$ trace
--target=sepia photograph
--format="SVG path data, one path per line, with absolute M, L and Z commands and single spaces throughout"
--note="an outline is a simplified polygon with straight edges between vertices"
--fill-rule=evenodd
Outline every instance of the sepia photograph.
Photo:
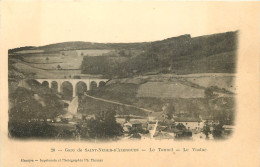
M 82 0 L 50 1 L 31 0 L 20 2 L 13 0 L 2 0 L 0 4 L 0 82 L 1 129 L 0 148 L 0 166 L 6 167 L 11 166 L 67 167 L 84 166 L 102 167 L 119 166 L 132 167 L 136 166 L 149 167 L 179 166 L 184 167 L 230 167 L 259 166 L 259 141 L 260 137 L 259 96 L 260 91 L 259 30 L 260 3 L 256 2 L 167 1 L 137 1 L 133 0 L 99 1 Z
M 101 43 L 77 41 L 51 44 L 37 47 L 33 46 L 25 46 L 8 50 L 8 75 L 9 97 L 9 137 L 23 139 L 59 139 L 96 141 L 139 140 L 160 140 L 164 139 L 173 140 L 217 140 L 230 138 L 235 124 L 236 106 L 236 88 L 235 84 L 236 68 L 238 31 L 232 31 L 194 37 L 189 34 L 148 42 L 128 43 Z

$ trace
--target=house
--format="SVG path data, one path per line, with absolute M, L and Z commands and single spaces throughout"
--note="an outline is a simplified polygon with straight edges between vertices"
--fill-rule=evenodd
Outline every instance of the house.
M 142 122 L 141 122 L 137 120 L 132 120 L 134 121 L 130 121 L 130 124 L 132 124 L 132 130 L 133 130 L 136 129 L 134 130 L 142 129 Z
M 212 116 L 205 116 L 201 115 L 203 116 L 199 116 L 202 121 L 205 125 L 206 122 L 208 125 L 213 125 L 213 123 L 214 121 Z
M 168 118 L 167 114 L 163 111 L 161 112 L 150 112 L 148 116 L 148 120 L 149 122 L 152 121 L 156 121 L 156 120 L 160 122 L 165 122 Z
M 157 126 L 156 122 L 150 122 L 147 127 L 146 130 L 152 130 L 156 127 L 154 126 Z
M 224 128 L 223 132 L 224 134 L 229 135 L 233 132 L 234 128 L 234 126 L 232 125 L 223 125 L 223 130 Z
M 176 124 L 174 120 L 172 118 L 171 120 L 167 119 L 167 120 L 164 121 L 166 122 L 160 123 L 160 126 L 166 126 L 167 127 L 166 130 L 170 130 L 176 127 Z
M 200 116 L 201 120 L 202 120 L 203 124 L 207 124 L 211 126 L 216 125 L 217 125 L 221 122 L 218 120 L 216 120 L 212 117 L 214 116 Z
M 131 130 L 132 126 L 133 125 L 129 122 L 127 122 L 123 124 L 123 128 L 124 132 L 129 132 Z
M 190 117 L 175 117 L 174 120 L 176 125 L 181 124 L 182 124 L 187 128 L 185 129 L 191 130 L 195 130 L 202 129 L 203 127 L 203 123 L 201 119 L 200 118 Z

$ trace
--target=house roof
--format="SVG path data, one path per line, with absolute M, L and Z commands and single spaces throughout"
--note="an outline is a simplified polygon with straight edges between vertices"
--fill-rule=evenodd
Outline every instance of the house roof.
M 174 118 L 175 122 L 201 122 L 201 119 L 200 118 L 190 117 L 176 117 Z

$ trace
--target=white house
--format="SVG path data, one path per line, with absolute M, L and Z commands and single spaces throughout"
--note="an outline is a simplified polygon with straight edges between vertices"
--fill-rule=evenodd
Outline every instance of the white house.
M 195 130 L 202 129 L 204 125 L 203 124 L 202 120 L 200 118 L 188 117 L 175 117 L 174 120 L 176 125 L 181 124 L 183 124 L 187 129 L 191 130 Z

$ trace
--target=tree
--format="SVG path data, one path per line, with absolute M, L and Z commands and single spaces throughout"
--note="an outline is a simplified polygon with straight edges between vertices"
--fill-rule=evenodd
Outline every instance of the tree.
M 223 130 L 223 125 L 221 124 L 217 124 L 219 125 L 215 125 L 214 128 L 213 132 L 213 136 L 215 139 L 219 139 L 222 138 L 222 133 L 224 129 Z
M 119 53 L 120 56 L 125 57 L 126 55 L 125 50 L 120 50 Z
M 168 118 L 168 119 L 172 119 L 174 114 L 175 114 L 175 108 L 173 104 L 171 102 L 169 105 L 169 102 L 166 106 L 165 111 Z
M 73 76 L 74 79 L 80 79 L 82 78 L 78 75 Z
M 129 122 L 131 118 L 128 114 L 125 118 L 125 122 Z
M 210 131 L 210 127 L 207 121 L 204 123 L 204 126 L 202 132 L 206 135 L 206 139 L 210 138 L 209 137 Z
M 212 99 L 218 97 L 218 95 L 216 94 L 214 94 L 214 90 L 219 89 L 215 86 L 211 86 L 211 87 L 206 88 L 204 92 L 205 96 L 205 98 L 210 99 Z
M 46 100 L 45 101 L 46 106 L 43 107 L 43 112 L 41 112 L 40 117 L 44 119 L 45 120 L 49 118 L 49 119 L 53 119 L 60 115 L 62 112 L 63 114 L 63 107 L 62 103 L 58 100 L 56 95 L 54 94 L 47 94 L 42 97 Z
M 112 111 L 98 111 L 95 115 L 95 119 L 90 120 L 88 123 L 89 132 L 89 136 L 92 138 L 109 138 L 118 136 L 122 135 L 123 130 L 122 126 L 118 123 L 116 121 L 115 116 L 116 112 Z
M 10 119 L 18 121 L 27 121 L 31 119 L 38 119 L 39 113 L 40 112 L 42 111 L 42 105 L 41 107 L 33 97 L 33 93 L 31 91 L 24 88 L 17 88 L 13 95 L 12 96 L 14 99 L 14 107 L 10 109 L 10 111 L 9 115 Z
M 18 120 L 29 121 L 33 119 L 43 119 L 45 120 L 49 118 L 52 119 L 59 115 L 63 112 L 63 106 L 55 94 L 52 94 L 51 91 L 47 91 L 48 88 L 41 87 L 46 91 L 40 91 L 39 90 L 39 94 L 34 94 L 32 90 L 29 90 L 25 88 L 17 88 L 13 95 L 12 96 L 14 102 L 15 100 L 14 107 L 10 109 L 10 118 L 14 120 Z M 35 96 L 39 96 L 41 98 L 35 98 Z M 47 94 L 41 94 L 40 92 L 43 92 Z
M 204 92 L 205 96 L 205 98 L 207 98 L 211 99 L 214 95 L 214 93 L 212 89 L 210 88 L 206 88 Z
M 182 123 L 178 123 L 176 127 L 177 129 L 181 130 L 185 130 L 186 128 Z
M 57 65 L 57 69 L 61 69 L 61 66 L 59 65 Z

